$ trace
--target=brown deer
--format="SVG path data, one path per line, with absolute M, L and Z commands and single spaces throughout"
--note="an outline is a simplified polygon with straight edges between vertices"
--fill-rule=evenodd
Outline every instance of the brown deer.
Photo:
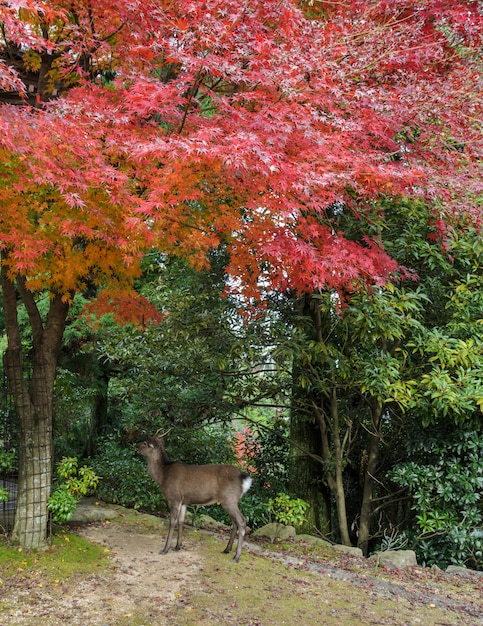
M 159 484 L 161 491 L 168 503 L 170 511 L 170 524 L 165 546 L 159 554 L 166 554 L 170 548 L 175 527 L 178 522 L 178 537 L 175 551 L 182 548 L 182 532 L 187 505 L 201 505 L 220 504 L 231 517 L 233 524 L 229 540 L 224 553 L 230 553 L 238 529 L 238 539 L 236 553 L 233 561 L 237 563 L 240 557 L 246 529 L 246 522 L 238 507 L 238 503 L 242 495 L 250 488 L 252 481 L 251 477 L 234 466 L 221 464 L 193 465 L 171 462 L 165 450 L 162 436 L 156 436 L 136 445 L 136 450 L 148 460 L 148 474 Z

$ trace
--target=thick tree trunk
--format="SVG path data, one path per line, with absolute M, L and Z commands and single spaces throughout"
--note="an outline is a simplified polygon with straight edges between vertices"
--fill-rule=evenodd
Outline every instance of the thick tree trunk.
M 47 537 L 48 523 L 47 501 L 50 495 L 52 479 L 52 403 L 47 389 L 44 391 L 31 389 L 35 386 L 32 381 L 30 393 L 17 394 L 15 398 L 20 425 L 19 458 L 19 474 L 16 516 L 11 538 L 13 542 L 25 548 L 38 548 L 44 545 Z M 5 360 L 9 380 L 11 380 L 13 370 L 21 373 L 22 361 L 21 355 L 7 352 Z M 32 375 L 39 378 L 38 385 L 46 382 L 42 371 L 37 369 Z
M 326 503 L 330 503 L 330 492 L 336 503 L 339 540 L 345 545 L 351 546 L 347 518 L 345 492 L 343 474 L 346 439 L 349 433 L 348 429 L 344 435 L 341 428 L 339 416 L 337 390 L 334 383 L 328 391 L 307 393 L 300 405 L 305 405 L 307 413 L 311 412 L 311 421 L 307 424 L 298 425 L 301 445 L 312 446 L 310 452 L 314 452 L 320 459 L 319 463 L 308 457 L 305 461 L 306 466 L 316 464 L 320 482 L 329 487 L 324 489 L 324 499 Z M 314 341 L 320 344 L 324 342 L 324 327 L 331 323 L 322 314 L 318 299 L 307 296 L 301 300 L 301 314 L 311 318 L 313 325 Z M 298 480 L 308 494 L 310 493 L 308 483 Z M 314 449 L 314 440 L 316 436 L 320 441 Z M 294 421 L 292 416 L 291 428 L 293 431 Z M 327 504 L 327 517 L 331 506 Z M 314 470 L 306 469 L 307 474 Z M 296 471 L 292 468 L 291 475 Z M 295 437 L 292 431 L 291 438 Z
M 379 457 L 379 446 L 381 438 L 380 430 L 383 411 L 383 406 L 376 402 L 372 408 L 372 423 L 367 448 L 367 463 L 364 474 L 364 479 L 362 499 L 360 514 L 360 523 L 358 541 L 358 547 L 362 548 L 363 554 L 367 556 L 369 548 L 369 542 L 371 535 L 372 505 L 376 474 Z
M 310 506 L 307 515 L 307 522 L 299 529 L 313 534 L 314 528 L 325 536 L 329 536 L 331 532 L 330 493 L 326 485 L 325 472 L 322 462 L 320 446 L 320 435 L 317 422 L 311 409 L 313 404 L 317 402 L 317 398 L 310 399 L 310 395 L 294 386 L 290 422 L 290 436 L 291 444 L 289 464 L 289 489 L 292 493 L 308 502 Z M 309 316 L 314 322 L 314 330 L 317 341 L 321 341 L 320 318 L 318 306 L 314 303 L 309 295 L 300 300 L 300 313 L 304 316 Z M 297 379 L 299 368 L 298 363 L 293 364 L 293 379 Z M 303 394 L 303 397 L 297 397 L 297 393 Z
M 16 515 L 12 539 L 21 546 L 27 548 L 38 548 L 46 544 L 48 525 L 47 503 L 50 493 L 52 478 L 52 401 L 56 367 L 69 306 L 57 294 L 52 297 L 49 311 L 45 323 L 41 318 L 32 294 L 26 290 L 23 279 L 19 276 L 16 285 L 8 278 L 6 265 L 2 265 L 2 288 L 6 330 L 8 345 L 5 355 L 5 369 L 20 425 L 18 494 Z M 17 293 L 21 297 L 27 311 L 31 327 L 33 348 L 29 360 L 29 371 L 25 372 L 25 363 L 17 315 Z
M 309 421 L 303 416 L 297 416 L 292 411 L 290 427 L 290 434 L 291 446 L 289 458 L 289 491 L 293 494 L 309 503 L 309 508 L 306 514 L 307 520 L 297 531 L 313 534 L 315 529 L 324 536 L 329 536 L 331 531 L 330 518 L 330 497 L 323 481 L 323 468 L 320 462 L 313 458 L 311 454 L 318 456 L 317 444 L 319 437 L 317 430 L 313 421 Z

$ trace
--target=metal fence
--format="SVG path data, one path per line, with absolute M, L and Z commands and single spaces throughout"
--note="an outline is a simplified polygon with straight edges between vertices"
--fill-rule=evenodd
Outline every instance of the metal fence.
M 17 453 L 18 447 L 19 427 L 12 397 L 8 390 L 7 380 L 2 367 L 0 367 L 1 392 L 0 403 L 0 452 L 6 453 L 13 462 L 8 464 L 2 463 L 0 457 L 0 486 L 6 490 L 8 499 L 7 501 L 0 501 L 0 533 L 7 534 L 13 527 L 17 503 L 18 460 Z
M 0 533 L 9 536 L 14 529 L 16 538 L 25 548 L 35 548 L 43 544 L 51 535 L 51 517 L 47 509 L 47 500 L 52 482 L 52 424 L 50 420 L 41 419 L 37 421 L 33 413 L 32 427 L 26 426 L 22 429 L 15 405 L 14 398 L 5 373 L 3 358 L 0 364 L 1 397 L 0 402 L 0 485 L 7 494 L 6 501 L 0 501 Z M 35 380 L 29 362 L 16 357 L 8 367 L 18 367 L 12 373 L 17 387 L 23 378 L 23 390 L 35 388 L 37 401 L 43 402 L 48 406 L 47 390 L 42 380 Z M 19 469 L 21 465 L 25 472 L 19 481 Z

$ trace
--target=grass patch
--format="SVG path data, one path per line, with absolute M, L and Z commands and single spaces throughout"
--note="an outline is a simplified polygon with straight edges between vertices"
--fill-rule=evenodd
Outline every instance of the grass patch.
M 203 535 L 201 546 L 195 539 L 196 547 L 192 544 L 190 548 L 202 551 L 204 555 L 204 564 L 196 588 L 187 589 L 180 593 L 175 606 L 166 617 L 178 626 L 212 626 L 216 624 L 234 624 L 238 626 L 312 624 L 322 623 L 327 626 L 365 626 L 369 623 L 379 624 L 384 623 L 396 625 L 424 624 L 430 626 L 438 624 L 455 625 L 461 623 L 459 615 L 440 610 L 434 606 L 419 606 L 416 622 L 413 605 L 401 598 L 385 598 L 373 592 L 369 583 L 366 588 L 356 587 L 349 582 L 332 579 L 328 576 L 321 577 L 262 556 L 244 551 L 238 564 L 230 563 L 230 557 L 219 555 L 224 546 L 223 542 Z
M 101 569 L 108 567 L 107 558 L 109 551 L 101 546 L 93 544 L 75 534 L 66 531 L 56 534 L 52 539 L 52 544 L 45 550 L 32 550 L 28 551 L 8 545 L 4 540 L 0 540 L 0 587 L 6 581 L 17 576 L 27 578 L 41 574 L 56 580 L 65 580 L 76 574 L 83 574 L 88 575 Z
M 0 598 L 0 623 L 37 625 L 63 622 L 65 615 L 77 614 L 80 608 L 68 601 L 76 595 L 80 583 L 92 574 L 103 573 L 102 577 L 93 577 L 84 598 L 97 598 L 95 608 L 86 612 L 84 624 L 107 623 L 122 626 L 143 626 L 165 622 L 180 626 L 216 626 L 220 624 L 243 626 L 280 626 L 298 624 L 323 624 L 327 626 L 365 626 L 369 624 L 390 624 L 394 626 L 453 626 L 477 623 L 469 617 L 471 607 L 476 606 L 481 584 L 451 577 L 422 568 L 397 571 L 380 570 L 369 560 L 338 553 L 329 547 L 286 543 L 261 545 L 266 550 L 244 549 L 239 564 L 231 563 L 232 556 L 221 554 L 229 535 L 221 532 L 214 535 L 188 526 L 184 535 L 186 552 L 195 555 L 194 559 L 185 559 L 182 554 L 157 557 L 158 548 L 164 545 L 167 521 L 148 515 L 120 510 L 120 517 L 104 525 L 112 527 L 105 535 L 113 537 L 112 547 L 116 557 L 114 567 L 110 568 L 107 549 L 66 531 L 58 532 L 49 550 L 25 552 L 0 542 Z M 116 588 L 116 575 L 131 565 L 132 551 L 144 547 L 135 568 L 136 581 L 133 587 Z M 182 582 L 164 593 L 162 587 L 165 575 L 177 578 Z M 443 599 L 452 597 L 458 602 L 444 610 L 435 593 Z M 345 580 L 331 578 L 342 565 L 351 578 Z M 315 563 L 323 572 L 319 575 L 310 572 L 310 565 Z M 120 548 L 124 540 L 131 543 L 129 551 Z M 151 538 L 157 536 L 156 545 L 152 546 Z M 467 609 L 459 604 L 464 597 Z M 272 550 L 281 554 L 268 555 Z

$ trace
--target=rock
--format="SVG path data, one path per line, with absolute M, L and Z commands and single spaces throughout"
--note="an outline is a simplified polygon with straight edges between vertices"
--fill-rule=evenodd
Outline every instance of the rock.
M 343 545 L 341 544 L 337 544 L 332 546 L 333 549 L 338 551 L 341 552 L 349 554 L 353 556 L 362 557 L 363 553 L 361 549 L 357 547 Z
M 301 534 L 299 535 L 295 535 L 294 540 L 296 542 L 302 542 L 307 543 L 311 545 L 319 545 L 323 546 L 332 547 L 331 543 L 319 537 L 314 536 L 305 534 Z
M 478 577 L 483 577 L 483 572 L 469 569 L 461 566 L 449 565 L 445 571 L 447 574 L 456 575 L 467 577 L 474 575 Z
M 116 511 L 102 504 L 90 501 L 81 501 L 78 505 L 76 510 L 70 519 L 67 523 L 73 525 L 104 521 L 114 519 L 119 515 Z
M 276 539 L 283 540 L 291 539 L 295 537 L 295 528 L 292 526 L 286 526 L 282 524 L 275 523 L 271 523 L 262 527 L 254 532 L 254 536 L 261 536 L 268 537 L 273 543 Z
M 196 516 L 194 520 L 192 515 L 187 517 L 194 526 L 202 528 L 210 527 L 213 528 L 230 528 L 225 524 L 216 520 L 210 516 L 206 514 L 202 514 Z
M 375 555 L 377 559 L 378 565 L 385 566 L 390 568 L 401 569 L 416 566 L 418 565 L 415 552 L 411 550 L 387 550 L 389 551 L 380 552 Z

